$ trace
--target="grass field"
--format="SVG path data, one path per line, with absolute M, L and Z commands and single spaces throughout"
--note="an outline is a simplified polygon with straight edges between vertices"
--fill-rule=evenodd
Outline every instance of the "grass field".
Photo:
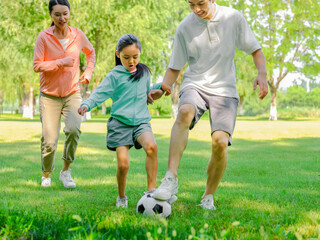
M 118 210 L 115 205 L 117 195 L 115 154 L 105 148 L 106 119 L 94 119 L 82 124 L 82 133 L 78 148 L 76 161 L 72 166 L 72 174 L 78 188 L 71 190 L 65 189 L 58 179 L 62 163 L 61 159 L 64 136 L 61 131 L 56 159 L 55 170 L 52 176 L 52 187 L 48 189 L 41 188 L 40 144 L 41 126 L 39 120 L 24 120 L 18 117 L 12 119 L 7 116 L 0 116 L 0 239 L 232 239 L 320 239 L 320 121 L 265 121 L 237 120 L 233 143 L 228 152 L 229 159 L 227 169 L 220 186 L 214 197 L 217 211 L 207 211 L 196 207 L 204 191 L 206 176 L 206 168 L 211 150 L 209 130 L 210 126 L 208 120 L 203 120 L 190 132 L 188 145 L 179 168 L 179 186 L 178 201 L 172 205 L 172 214 L 168 220 L 146 217 L 135 213 L 136 204 L 146 189 L 146 177 L 144 165 L 145 154 L 143 150 L 130 149 L 130 167 L 128 176 L 126 193 L 129 199 L 129 208 Z M 168 119 L 153 119 L 151 123 L 158 143 L 159 154 L 158 185 L 166 171 L 170 132 L 174 120 Z

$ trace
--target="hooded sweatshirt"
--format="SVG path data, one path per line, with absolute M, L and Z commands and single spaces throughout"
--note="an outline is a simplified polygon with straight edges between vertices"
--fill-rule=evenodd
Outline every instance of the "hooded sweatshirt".
M 111 116 L 127 125 L 134 126 L 140 125 L 142 123 L 150 121 L 151 117 L 147 105 L 147 96 L 150 90 L 150 75 L 146 73 L 138 80 L 134 81 L 130 78 L 132 74 L 126 70 L 124 66 L 120 65 L 116 65 L 106 76 L 97 88 L 93 92 L 90 97 L 83 102 L 80 106 L 86 106 L 89 112 L 93 108 L 101 104 L 108 99 L 110 98 L 114 101 L 111 107 Z M 153 85 L 152 89 L 161 89 L 161 82 Z
M 84 78 L 87 79 L 86 83 L 88 83 L 91 79 L 95 63 L 95 52 L 93 47 L 85 35 L 81 30 L 68 26 L 69 32 L 67 39 L 69 40 L 64 51 L 64 49 L 59 40 L 53 33 L 53 26 L 39 33 L 35 46 L 33 62 L 33 68 L 35 72 L 40 72 L 40 92 L 57 97 L 65 97 L 80 90 L 79 79 L 80 74 L 79 61 L 80 52 L 83 51 L 86 55 L 87 63 L 87 67 L 84 73 Z M 73 67 L 63 67 L 66 57 L 71 57 L 75 59 Z

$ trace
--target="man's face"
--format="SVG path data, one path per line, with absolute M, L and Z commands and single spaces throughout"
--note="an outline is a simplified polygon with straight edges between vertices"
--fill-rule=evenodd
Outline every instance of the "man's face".
M 188 0 L 188 3 L 191 10 L 200 18 L 206 19 L 210 19 L 213 17 L 214 11 L 214 7 L 213 2 L 214 4 L 214 0 Z

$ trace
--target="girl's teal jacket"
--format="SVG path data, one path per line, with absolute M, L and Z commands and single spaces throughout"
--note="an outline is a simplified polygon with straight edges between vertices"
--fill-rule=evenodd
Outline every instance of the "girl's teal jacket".
M 116 65 L 106 76 L 97 88 L 93 92 L 90 97 L 83 102 L 80 106 L 86 106 L 89 112 L 93 108 L 101 104 L 108 99 L 110 98 L 114 101 L 111 107 L 111 116 L 128 125 L 135 126 L 151 120 L 150 112 L 147 106 L 147 96 L 150 90 L 150 77 L 149 73 L 144 73 L 143 77 L 136 81 L 129 79 L 132 74 L 127 71 L 122 65 Z M 153 85 L 152 89 L 161 89 L 161 82 Z

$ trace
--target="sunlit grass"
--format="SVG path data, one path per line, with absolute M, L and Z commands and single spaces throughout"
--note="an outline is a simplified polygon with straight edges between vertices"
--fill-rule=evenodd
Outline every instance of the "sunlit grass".
M 136 204 L 146 189 L 145 154 L 143 150 L 130 150 L 130 165 L 126 193 L 129 198 L 129 209 L 117 209 L 115 205 L 117 194 L 116 175 L 116 155 L 105 147 L 106 124 L 107 118 L 93 119 L 82 124 L 82 133 L 79 143 L 76 160 L 72 167 L 72 174 L 77 184 L 77 189 L 65 189 L 58 179 L 61 167 L 64 135 L 62 129 L 59 139 L 55 167 L 52 177 L 52 187 L 48 189 L 41 188 L 40 144 L 41 126 L 39 119 L 27 120 L 17 117 L 13 119 L 0 119 L 0 236 L 14 239 L 13 236 L 31 236 L 35 239 L 82 239 L 87 235 L 89 239 L 151 239 L 164 239 L 168 236 L 172 239 L 244 239 L 319 239 L 320 233 L 320 183 L 320 121 L 256 121 L 239 119 L 236 124 L 232 145 L 228 153 L 229 158 L 227 170 L 220 186 L 214 198 L 217 211 L 206 211 L 195 206 L 199 203 L 205 187 L 206 179 L 206 167 L 211 154 L 210 124 L 208 120 L 201 120 L 190 133 L 189 142 L 179 168 L 179 188 L 178 201 L 172 205 L 173 210 L 168 222 L 135 214 Z M 166 171 L 171 128 L 174 122 L 172 119 L 153 119 L 151 123 L 158 144 L 159 154 L 158 184 Z

